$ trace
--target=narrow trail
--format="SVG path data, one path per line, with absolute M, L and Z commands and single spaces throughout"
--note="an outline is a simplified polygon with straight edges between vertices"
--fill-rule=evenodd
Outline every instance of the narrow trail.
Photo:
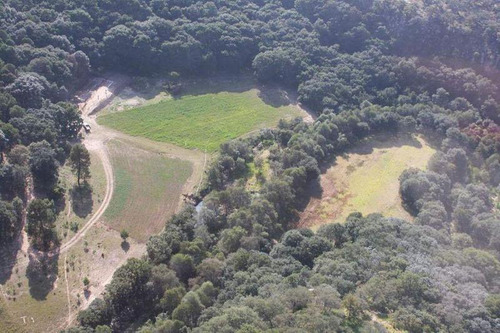
M 68 200 L 68 209 L 66 217 L 69 218 L 70 218 L 71 214 L 71 200 Z
M 68 279 L 67 272 L 68 272 L 67 265 L 67 256 L 65 256 L 64 261 L 64 273 L 66 288 L 67 297 L 68 309 L 68 319 L 67 326 L 68 328 L 71 322 L 71 309 L 70 292 Z
M 83 142 L 87 149 L 95 153 L 102 163 L 106 179 L 106 186 L 104 198 L 100 206 L 94 214 L 76 234 L 59 248 L 49 252 L 48 255 L 65 254 L 85 236 L 86 232 L 98 222 L 110 204 L 114 189 L 114 175 L 112 165 L 110 161 L 106 144 L 109 140 L 116 139 L 128 144 L 134 145 L 144 149 L 162 154 L 170 158 L 176 158 L 192 162 L 192 173 L 183 187 L 182 193 L 193 193 L 200 188 L 208 160 L 207 152 L 186 149 L 167 143 L 153 141 L 145 138 L 131 136 L 97 124 L 95 113 L 107 105 L 112 99 L 128 82 L 125 78 L 118 76 L 108 80 L 101 79 L 84 94 L 85 102 L 79 104 L 84 122 L 89 123 L 92 128 L 91 133 L 87 134 Z M 29 263 L 29 257 L 25 257 L 18 260 L 13 260 L 11 264 L 4 266 L 4 269 L 25 268 Z M 33 191 L 29 191 L 28 200 L 33 200 Z M 184 202 L 179 200 L 178 210 Z
M 91 218 L 87 222 L 70 240 L 57 249 L 48 252 L 48 256 L 57 254 L 61 255 L 67 252 L 85 236 L 86 232 L 96 224 L 102 216 L 109 205 L 114 191 L 114 178 L 112 166 L 109 160 L 105 146 L 103 145 L 97 145 L 101 148 L 96 150 L 94 145 L 88 150 L 93 150 L 99 157 L 104 168 L 106 180 L 106 188 L 104 198 L 101 205 Z M 16 267 L 19 268 L 25 268 L 29 263 L 29 257 L 27 257 L 12 263 L 9 269 Z
M 114 177 L 112 165 L 109 159 L 102 135 L 98 131 L 102 128 L 96 128 L 83 142 L 87 149 L 96 153 L 102 163 L 106 179 L 106 186 L 104 198 L 100 206 L 94 214 L 80 230 L 68 241 L 59 248 L 59 255 L 63 254 L 67 252 L 85 236 L 86 232 L 96 224 L 102 216 L 109 205 L 114 191 Z M 122 88 L 125 83 L 121 81 L 116 84 L 112 81 L 104 80 L 104 84 L 95 90 L 90 92 L 90 95 L 84 104 L 80 105 L 83 120 L 88 121 L 89 115 L 96 110 L 105 106 L 118 90 Z M 114 90 L 110 89 L 114 84 Z

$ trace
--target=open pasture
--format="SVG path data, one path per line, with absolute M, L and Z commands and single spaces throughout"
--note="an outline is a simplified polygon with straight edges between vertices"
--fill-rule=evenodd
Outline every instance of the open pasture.
M 399 192 L 399 176 L 406 169 L 412 167 L 425 169 L 430 158 L 436 152 L 421 138 L 392 138 L 386 139 L 372 138 L 365 143 L 359 145 L 343 156 L 337 158 L 333 164 L 327 168 L 320 178 L 320 186 L 319 195 L 313 196 L 305 209 L 301 214 L 300 226 L 316 228 L 325 223 L 338 222 L 343 222 L 348 215 L 354 212 L 360 212 L 364 215 L 377 212 L 389 217 L 397 217 L 411 220 L 411 216 L 402 207 Z
M 202 89 L 199 82 L 189 87 L 187 92 L 180 97 L 172 98 L 156 99 L 157 103 L 146 103 L 139 107 L 127 109 L 123 111 L 107 113 L 98 118 L 98 123 L 133 136 L 141 136 L 155 141 L 168 142 L 184 148 L 195 149 L 210 152 L 216 151 L 221 143 L 233 139 L 262 128 L 275 126 L 281 118 L 289 119 L 295 117 L 304 116 L 304 111 L 291 102 L 286 93 L 281 89 L 271 88 L 265 93 L 248 83 L 240 85 L 238 89 L 229 89 L 227 84 L 218 84 L 212 85 L 212 89 Z
M 174 213 L 178 206 L 184 184 L 192 172 L 192 166 L 190 162 L 166 157 L 159 153 L 147 151 L 116 140 L 110 142 L 108 147 L 115 176 L 115 190 L 109 206 L 104 215 L 105 223 L 115 230 L 120 231 L 124 229 L 128 231 L 131 237 L 141 242 L 145 242 L 150 236 L 160 232 L 168 218 Z

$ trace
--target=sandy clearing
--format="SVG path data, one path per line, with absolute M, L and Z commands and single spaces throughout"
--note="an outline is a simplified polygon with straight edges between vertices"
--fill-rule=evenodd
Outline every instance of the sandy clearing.
M 126 252 L 120 247 L 121 239 L 119 232 L 118 232 L 100 222 L 92 228 L 88 237 L 89 247 L 96 249 L 96 244 L 102 244 L 106 242 L 110 242 L 110 246 L 98 245 L 98 250 L 95 254 L 87 253 L 84 255 L 92 257 L 85 260 L 86 270 L 84 275 L 78 277 L 78 284 L 70 290 L 71 298 L 74 300 L 71 315 L 69 319 L 69 327 L 75 322 L 79 311 L 87 308 L 94 300 L 102 295 L 105 291 L 106 286 L 110 283 L 117 268 L 125 264 L 128 259 L 142 257 L 146 251 L 146 245 L 137 243 L 132 238 L 128 242 L 130 246 Z M 82 293 L 81 284 L 83 277 L 88 277 L 90 284 L 88 288 L 88 297 L 80 298 L 80 305 L 74 304 L 78 300 L 77 295 Z M 77 244 L 70 253 L 81 253 L 82 242 Z M 58 329 L 64 329 L 66 325 L 61 325 Z

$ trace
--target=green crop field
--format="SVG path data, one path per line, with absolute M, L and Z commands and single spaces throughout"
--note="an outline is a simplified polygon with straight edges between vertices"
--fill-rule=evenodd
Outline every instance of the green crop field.
M 160 232 L 169 216 L 175 212 L 179 202 L 183 186 L 192 172 L 192 166 L 190 162 L 168 158 L 164 156 L 127 145 L 119 141 L 111 141 L 109 145 L 111 160 L 115 176 L 115 189 L 109 206 L 104 215 L 106 224 L 118 231 L 126 229 L 132 237 L 139 241 L 145 241 L 152 235 Z
M 194 148 L 211 152 L 217 150 L 220 144 L 260 128 L 275 126 L 280 118 L 291 118 L 301 116 L 298 108 L 292 105 L 275 107 L 265 103 L 259 96 L 257 88 L 242 92 L 223 92 L 198 95 L 189 95 L 176 99 L 169 99 L 156 103 L 124 111 L 104 115 L 98 118 L 99 123 L 112 128 L 134 136 L 141 136 L 152 140 L 171 143 L 186 148 Z

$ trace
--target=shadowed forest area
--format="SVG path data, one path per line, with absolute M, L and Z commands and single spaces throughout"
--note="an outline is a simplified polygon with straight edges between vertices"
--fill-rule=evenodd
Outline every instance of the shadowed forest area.
M 495 333 L 500 331 L 500 217 L 498 196 L 500 181 L 500 13 L 497 1 L 439 0 L 274 0 L 210 1 L 180 0 L 54 1 L 6 0 L 0 4 L 0 257 L 8 257 L 22 232 L 26 230 L 29 289 L 34 299 L 42 301 L 58 281 L 58 251 L 62 238 L 56 227 L 57 217 L 67 209 L 61 171 L 65 162 L 78 181 L 70 203 L 77 216 L 90 216 L 95 203 L 85 186 L 90 160 L 79 133 L 83 124 L 76 94 L 95 77 L 110 73 L 131 76 L 130 86 L 141 86 L 146 100 L 161 93 L 165 101 L 128 109 L 104 113 L 101 123 L 119 131 L 212 154 L 201 183 L 174 217 L 156 217 L 158 234 L 148 237 L 144 257 L 114 262 L 117 268 L 104 293 L 81 307 L 73 322 L 68 284 L 68 323 L 53 328 L 71 333 L 139 331 L 143 332 L 411 332 Z M 123 182 L 118 180 L 109 214 L 133 216 L 132 221 L 111 221 L 118 226 L 128 225 L 133 234 L 145 230 L 140 216 L 126 213 L 132 202 L 154 202 L 143 188 Z M 315 114 L 314 122 L 288 118 L 251 128 L 246 125 L 261 124 L 262 111 L 297 106 Z M 345 198 L 350 200 L 348 215 L 333 212 L 338 206 L 322 185 L 327 177 L 335 190 L 347 176 Z M 306 206 L 327 192 L 321 203 L 323 220 L 312 230 L 299 222 Z M 167 173 L 151 169 L 147 176 L 151 191 Z M 121 230 L 120 253 L 133 252 L 126 230 Z M 80 275 L 77 287 L 86 296 L 93 282 Z M 256 98 L 233 104 L 257 84 Z M 134 175 L 134 184 L 142 183 L 126 163 L 116 171 Z M 415 138 L 412 142 L 393 145 L 390 138 Z M 15 301 L 4 301 L 0 321 Z M 14 273 L 7 268 L 0 279 L 3 283 Z M 387 138 L 387 146 L 374 144 L 378 137 Z M 148 88 L 147 80 L 159 80 L 160 86 Z M 209 109 L 212 119 L 199 117 Z M 161 187 L 158 193 L 173 194 Z

